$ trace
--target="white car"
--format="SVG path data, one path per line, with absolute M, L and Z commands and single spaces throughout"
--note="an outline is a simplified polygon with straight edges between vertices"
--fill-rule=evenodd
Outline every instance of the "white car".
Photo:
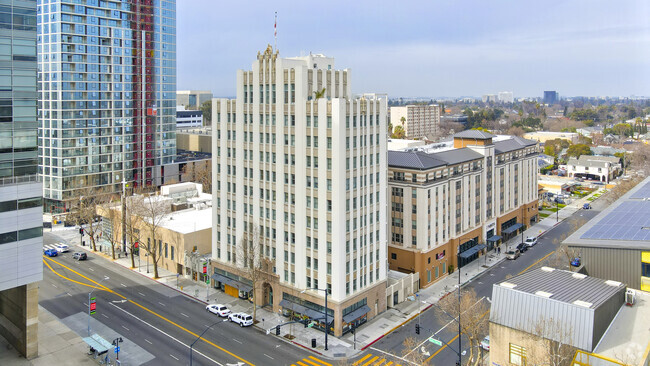
M 227 317 L 231 312 L 232 311 L 225 306 L 226 305 L 220 304 L 211 304 L 206 306 L 206 311 L 208 311 L 221 317 Z
M 536 238 L 538 237 L 528 237 L 527 239 L 526 237 L 525 243 L 528 247 L 532 247 L 537 244 L 538 239 Z
M 57 243 L 56 246 L 56 250 L 60 253 L 67 252 L 69 251 L 69 247 L 67 244 L 61 243 Z
M 253 324 L 253 319 L 251 315 L 244 313 L 232 313 L 228 316 L 228 320 L 229 320 L 240 325 L 241 327 L 254 325 Z
M 488 351 L 490 351 L 490 336 L 488 335 L 481 341 L 480 346 L 483 350 Z

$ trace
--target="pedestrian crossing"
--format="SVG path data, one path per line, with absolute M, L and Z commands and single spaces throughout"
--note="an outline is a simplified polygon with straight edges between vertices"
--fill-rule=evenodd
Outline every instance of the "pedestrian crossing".
M 352 364 L 354 366 L 402 366 L 387 359 L 383 356 L 378 356 L 368 353 L 363 357 Z
M 296 362 L 295 364 L 292 364 L 292 366 L 333 366 L 332 364 L 319 359 L 313 356 L 308 357 Z
M 44 244 L 43 246 L 43 250 L 52 249 L 57 249 L 56 244 Z

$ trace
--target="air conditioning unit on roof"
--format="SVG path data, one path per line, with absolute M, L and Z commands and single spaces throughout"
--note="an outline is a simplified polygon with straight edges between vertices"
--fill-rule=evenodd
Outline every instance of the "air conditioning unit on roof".
M 632 289 L 627 289 L 626 292 L 625 297 L 626 305 L 629 306 L 633 306 L 635 302 L 635 291 Z

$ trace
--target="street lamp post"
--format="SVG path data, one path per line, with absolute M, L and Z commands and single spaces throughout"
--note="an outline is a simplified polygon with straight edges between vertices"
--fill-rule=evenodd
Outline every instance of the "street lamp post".
M 106 280 L 110 279 L 109 278 L 108 276 L 105 276 L 103 280 L 98 283 L 91 291 L 88 295 L 88 317 L 87 332 L 89 337 L 90 335 L 90 325 L 91 307 L 91 295 L 97 287 L 98 286 L 103 282 Z
M 218 321 L 208 326 L 198 337 L 190 346 L 190 356 L 189 354 L 190 362 L 190 366 L 192 365 L 193 359 L 193 347 L 196 342 L 200 339 L 201 339 L 204 334 L 210 329 L 214 326 L 223 321 Z
M 145 257 L 147 258 L 147 273 L 149 273 L 149 261 L 148 259 L 149 253 L 145 253 Z
M 306 289 L 302 291 L 301 290 L 301 294 L 306 292 L 307 290 L 311 290 L 324 291 L 325 295 L 325 348 L 324 348 L 327 352 L 328 348 L 328 334 L 329 330 L 328 315 L 327 301 L 328 293 L 328 289 L 310 288 L 311 289 Z

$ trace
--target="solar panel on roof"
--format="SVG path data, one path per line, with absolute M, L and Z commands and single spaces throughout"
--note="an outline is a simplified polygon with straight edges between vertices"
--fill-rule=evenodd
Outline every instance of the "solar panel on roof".
M 650 240 L 650 201 L 628 201 L 623 203 L 616 208 L 594 225 L 581 236 L 582 239 L 617 240 L 643 241 Z
M 632 195 L 631 194 L 630 198 L 635 199 L 639 199 L 650 198 L 650 182 L 648 182 Z

